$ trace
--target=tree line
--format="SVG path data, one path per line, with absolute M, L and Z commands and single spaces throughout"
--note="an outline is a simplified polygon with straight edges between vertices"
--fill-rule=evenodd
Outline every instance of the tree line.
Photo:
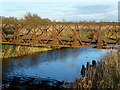
M 89 22 L 94 23 L 97 21 L 84 21 L 86 20 L 82 21 L 66 21 L 64 18 L 60 21 L 53 20 L 53 21 L 47 18 L 44 18 L 44 19 L 37 15 L 38 14 L 33 14 L 29 12 L 28 14 L 27 12 L 27 14 L 23 16 L 24 17 L 19 19 L 15 17 L 8 17 L 0 16 L 0 21 L 2 21 L 4 23 L 13 23 L 26 22 L 33 23 L 31 22 L 38 23 L 43 23 L 56 22 L 72 22 L 70 23 L 79 22 L 77 23 L 82 22 Z M 100 21 L 103 22 L 107 22 L 105 21 Z
M 27 14 L 23 16 L 24 17 L 19 19 L 15 17 L 8 17 L 0 16 L 1 21 L 4 23 L 13 23 L 26 22 L 30 22 L 33 23 L 31 22 L 40 23 L 42 22 L 43 23 L 52 22 L 50 19 L 46 18 L 44 18 L 44 19 L 39 16 L 36 14 L 27 13 Z

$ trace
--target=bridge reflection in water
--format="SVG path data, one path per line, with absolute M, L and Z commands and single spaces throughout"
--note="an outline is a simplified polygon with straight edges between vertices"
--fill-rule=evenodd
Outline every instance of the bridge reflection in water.
M 106 22 L 90 23 L 86 23 L 80 22 L 82 23 L 2 23 L 1 30 L 0 30 L 2 34 L 2 41 L 0 41 L 0 43 L 5 44 L 25 45 L 32 46 L 47 46 L 66 47 L 72 47 L 91 48 L 104 48 L 107 46 L 111 45 L 113 46 L 109 48 L 115 48 L 113 47 L 117 45 L 120 43 L 119 39 L 120 35 L 119 31 L 120 33 L 119 27 L 117 22 Z M 94 46 L 91 46 L 91 44 L 94 44 Z

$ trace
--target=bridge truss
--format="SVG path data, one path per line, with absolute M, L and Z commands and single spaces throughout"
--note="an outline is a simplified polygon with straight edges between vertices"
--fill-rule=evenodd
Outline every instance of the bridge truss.
M 5 44 L 23 45 L 34 46 L 47 46 L 66 47 L 73 47 L 90 48 L 107 48 L 107 46 L 111 46 L 111 48 L 112 48 L 120 43 L 119 38 L 120 40 L 120 35 L 119 24 L 115 22 L 108 22 L 90 23 L 86 23 L 80 22 L 82 23 L 2 23 L 0 32 L 2 33 L 1 35 L 2 39 L 0 43 Z

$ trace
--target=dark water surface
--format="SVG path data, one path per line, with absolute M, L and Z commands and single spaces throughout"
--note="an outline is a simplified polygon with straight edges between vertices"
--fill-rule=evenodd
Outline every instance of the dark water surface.
M 9 88 L 15 86 L 18 88 L 27 87 L 27 88 L 31 86 L 36 87 L 47 87 L 52 86 L 56 87 L 61 83 L 62 85 L 62 81 L 68 82 L 72 82 L 77 78 L 80 76 L 80 70 L 82 65 L 86 65 L 87 61 L 92 62 L 92 60 L 100 61 L 107 52 L 111 50 L 103 49 L 95 49 L 77 48 L 62 48 L 62 49 L 45 52 L 30 56 L 26 56 L 18 58 L 16 58 L 6 59 L 2 61 L 2 65 L 3 74 L 2 72 L 3 82 L 3 88 Z

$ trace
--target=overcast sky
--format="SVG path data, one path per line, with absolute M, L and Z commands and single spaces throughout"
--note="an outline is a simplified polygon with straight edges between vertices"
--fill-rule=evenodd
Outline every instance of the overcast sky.
M 68 21 L 81 21 L 85 20 L 90 21 L 96 20 L 94 21 L 117 21 L 118 19 L 118 0 L 23 0 L 25 1 L 19 0 L 1 0 L 0 3 L 0 10 L 1 8 L 0 16 L 13 16 L 18 18 L 22 18 L 26 13 L 30 12 L 34 14 L 36 14 L 42 17 L 43 18 L 48 18 L 52 20 L 54 20 L 61 21 L 63 18 Z
M 11 1 L 16 2 L 22 1 L 25 2 L 33 2 L 37 1 L 42 2 L 50 2 L 48 1 L 53 2 L 63 2 L 61 1 L 66 2 L 74 2 L 72 1 L 77 2 L 81 2 L 81 1 L 85 2 L 89 2 L 87 1 L 92 2 L 118 2 L 120 0 L 1 0 L 1 2 L 6 2 L 10 1 L 13 2 Z

